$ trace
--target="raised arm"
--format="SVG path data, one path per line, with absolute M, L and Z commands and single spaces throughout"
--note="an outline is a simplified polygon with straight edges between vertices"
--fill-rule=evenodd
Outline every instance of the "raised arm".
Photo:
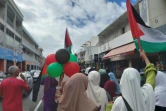
M 145 52 L 144 51 L 140 51 L 140 56 L 144 58 L 146 65 L 145 69 L 146 83 L 148 83 L 152 85 L 153 89 L 155 88 L 156 76 L 157 72 L 155 66 L 154 68 L 154 64 L 151 64 Z

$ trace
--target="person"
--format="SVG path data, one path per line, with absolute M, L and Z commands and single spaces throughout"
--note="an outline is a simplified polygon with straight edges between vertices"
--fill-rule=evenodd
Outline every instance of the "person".
M 113 98 L 118 96 L 120 96 L 116 94 L 116 85 L 114 81 L 110 81 L 110 80 L 106 82 L 104 86 L 104 89 L 108 92 L 111 97 L 112 102 L 113 100 Z M 110 102 L 110 101 L 109 100 L 109 102 Z
M 20 76 L 23 80 L 18 79 L 16 78 L 19 74 L 19 68 L 16 66 L 10 66 L 8 70 L 8 71 L 11 76 L 8 78 L 2 81 L 1 85 L 0 86 L 0 92 L 3 97 L 2 103 L 2 107 L 3 111 L 23 111 L 22 106 L 22 90 L 29 91 L 30 89 L 30 88 L 27 83 L 25 78 L 24 75 L 20 74 Z
M 106 93 L 105 89 L 104 89 L 99 86 L 100 80 L 100 74 L 96 71 L 91 71 L 88 76 L 89 84 L 88 82 L 88 87 L 86 92 L 89 99 L 91 99 L 94 103 L 95 101 L 95 103 L 99 108 L 101 105 L 101 110 L 99 111 L 105 111 L 106 109 L 106 105 L 108 102 L 107 94 Z
M 97 68 L 93 67 L 89 69 L 88 74 L 92 71 L 96 71 L 96 69 Z
M 116 94 L 119 95 L 120 93 L 120 89 L 117 79 L 116 79 L 114 74 L 110 69 L 110 73 L 108 73 L 109 76 L 111 81 L 114 81 L 116 85 Z
M 103 88 L 104 88 L 105 83 L 109 80 L 109 75 L 107 74 L 105 69 L 100 69 L 99 71 L 101 78 L 100 83 L 100 87 Z
M 92 68 L 90 67 L 89 67 L 85 69 L 85 75 L 88 76 L 89 72 L 89 70 Z
M 102 74 L 107 74 L 106 69 L 100 69 L 99 72 L 102 76 Z
M 155 106 L 155 111 L 166 111 L 166 74 L 162 73 L 164 72 L 158 71 L 156 78 L 156 84 L 155 91 L 155 95 L 156 103 L 155 101 L 156 108 Z
M 146 81 L 146 82 L 142 88 L 140 85 L 140 76 L 139 72 L 135 69 L 133 68 L 129 68 L 125 69 L 122 75 L 120 83 L 120 88 L 122 96 L 118 97 L 115 101 L 114 103 L 111 111 L 154 111 L 155 109 L 155 103 L 154 92 L 153 90 L 155 86 L 156 69 L 153 64 L 150 63 L 148 58 L 147 57 L 145 52 L 144 51 L 140 51 L 140 55 L 142 56 L 145 61 L 146 65 L 147 65 L 145 69 Z
M 58 107 L 58 111 L 99 111 L 99 109 L 95 103 L 86 96 L 86 92 L 88 85 L 88 80 L 87 76 L 84 75 L 80 73 L 76 73 L 78 74 L 75 74 L 67 80 L 64 86 L 62 95 L 61 96 L 58 101 L 59 102 Z
M 41 85 L 44 85 L 44 111 L 56 111 L 57 109 L 57 104 L 54 99 L 55 98 L 56 88 L 57 84 L 58 86 L 58 81 L 56 79 L 52 78 L 49 76 L 46 77 L 42 79 L 44 80 L 41 81 Z

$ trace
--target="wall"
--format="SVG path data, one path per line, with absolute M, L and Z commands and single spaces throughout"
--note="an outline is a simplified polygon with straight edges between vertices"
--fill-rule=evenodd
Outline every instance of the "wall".
M 152 26 L 154 28 L 161 26 L 165 24 L 166 24 L 166 0 L 148 0 L 149 6 L 149 12 L 150 26 Z
M 107 51 L 118 47 L 129 43 L 132 42 L 133 42 L 133 40 L 132 36 L 131 31 L 129 31 L 124 34 L 120 35 L 120 36 L 115 38 L 110 41 L 106 41 L 108 42 L 106 43 L 105 44 L 98 47 L 98 53 L 106 52 Z
M 85 61 L 89 61 L 90 59 L 90 54 L 93 60 L 93 58 L 94 54 L 98 54 L 98 47 L 96 46 L 92 46 L 90 47 L 91 46 L 85 48 L 85 58 L 84 56 Z
M 0 5 L 0 16 L 3 20 L 4 19 L 5 13 L 5 7 L 1 7 Z
M 24 45 L 30 49 L 35 52 L 36 51 L 35 48 L 36 50 L 35 45 L 26 35 L 23 35 L 22 40 L 23 45 Z
M 122 30 L 122 28 L 125 28 L 125 32 L 127 32 L 131 29 L 130 28 L 128 21 L 125 21 L 123 24 L 116 29 L 112 31 L 111 31 L 104 37 L 99 37 L 99 46 L 104 45 L 106 43 L 108 43 L 108 41 L 111 41 L 117 37 L 123 35 Z

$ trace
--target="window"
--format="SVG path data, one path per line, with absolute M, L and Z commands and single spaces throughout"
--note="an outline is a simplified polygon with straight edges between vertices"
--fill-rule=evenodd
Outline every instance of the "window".
M 4 26 L 1 22 L 0 25 L 0 30 L 4 31 Z
M 125 28 L 122 28 L 121 31 L 123 35 L 125 32 Z
M 7 28 L 6 32 L 10 37 L 14 38 L 14 33 L 8 29 Z
M 15 40 L 19 42 L 20 44 L 21 40 L 18 36 L 17 36 L 15 36 Z

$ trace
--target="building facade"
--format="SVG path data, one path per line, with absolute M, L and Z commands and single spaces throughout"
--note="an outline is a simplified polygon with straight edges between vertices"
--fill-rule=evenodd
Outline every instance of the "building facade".
M 119 73 L 121 75 L 124 69 L 131 66 L 140 70 L 141 71 L 145 64 L 142 65 L 142 61 L 140 57 L 139 58 L 139 53 L 135 51 L 135 47 L 131 33 L 130 28 L 128 21 L 127 12 L 125 12 L 118 18 L 101 32 L 98 34 L 99 38 L 99 48 L 98 46 L 99 57 L 101 57 L 103 61 L 99 63 L 102 69 L 103 68 L 111 68 L 116 73 L 118 77 Z M 147 25 L 152 26 L 150 27 L 155 28 L 166 34 L 166 1 L 164 0 L 157 0 L 159 1 L 151 0 L 141 0 L 136 4 L 134 6 L 135 8 Z M 149 54 L 151 61 L 153 62 L 157 61 L 158 55 L 156 54 Z
M 42 50 L 39 46 L 29 34 L 28 37 L 24 34 L 29 32 L 24 30 L 26 30 L 22 25 L 23 19 L 23 15 L 20 11 L 16 5 L 13 0 L 1 0 L 0 3 L 0 70 L 6 72 L 9 66 L 13 65 L 17 65 L 20 69 L 21 70 L 25 70 L 37 69 L 42 66 L 40 61 L 43 61 Z M 25 46 L 25 42 L 26 43 L 27 43 L 26 45 L 28 45 L 30 50 L 33 50 L 33 54 L 34 56 L 31 56 L 31 62 L 35 62 L 31 65 L 33 65 L 33 68 L 30 68 L 28 69 L 26 63 L 23 62 L 25 61 L 29 61 L 30 59 L 30 58 L 28 58 L 24 57 L 29 55 L 25 52 L 25 48 L 22 46 Z M 32 45 L 36 47 L 33 49 Z M 27 37 L 29 40 L 30 41 L 26 40 Z M 35 51 L 34 49 L 38 48 Z M 36 58 L 34 61 L 35 56 L 36 57 Z M 38 59 L 39 58 L 41 59 Z
M 98 36 L 96 36 L 92 37 L 89 41 L 87 41 L 81 46 L 82 48 L 77 52 L 77 56 L 79 61 L 79 64 L 81 64 L 81 66 L 89 67 L 87 66 L 95 67 L 96 65 L 94 59 L 94 55 L 97 54 L 98 54 L 98 44 L 99 40 Z

